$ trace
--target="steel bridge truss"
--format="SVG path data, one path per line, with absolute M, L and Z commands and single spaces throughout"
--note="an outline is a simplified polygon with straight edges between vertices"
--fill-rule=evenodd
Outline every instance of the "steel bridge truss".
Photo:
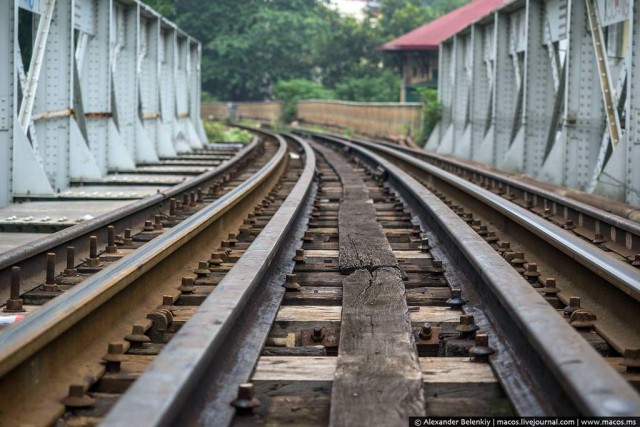
M 544 181 L 603 195 L 629 204 L 640 205 L 640 75 L 640 4 L 631 0 L 515 0 L 489 16 L 469 26 L 440 46 L 439 98 L 443 108 L 441 120 L 428 141 L 426 149 L 488 164 L 505 170 L 524 173 Z
M 200 76 L 201 44 L 145 5 L 133 0 L 0 0 L 0 82 L 0 206 L 8 204 L 15 197 L 42 197 L 53 196 L 73 183 L 99 180 L 111 171 L 126 171 L 146 163 L 202 147 L 206 139 L 200 116 Z M 30 42 L 21 44 L 18 38 L 30 33 Z M 25 29 L 25 22 L 32 26 Z

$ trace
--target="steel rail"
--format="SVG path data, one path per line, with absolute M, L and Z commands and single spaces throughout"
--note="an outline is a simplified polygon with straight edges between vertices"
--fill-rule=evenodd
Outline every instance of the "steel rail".
M 63 268 L 65 263 L 66 246 L 74 246 L 76 250 L 76 256 L 80 257 L 87 254 L 89 250 L 89 236 L 96 235 L 101 242 L 106 241 L 107 235 L 106 226 L 114 225 L 116 233 L 122 233 L 124 229 L 140 225 L 153 216 L 163 210 L 168 210 L 170 199 L 182 193 L 196 189 L 227 173 L 232 169 L 241 165 L 259 145 L 258 139 L 254 139 L 251 143 L 242 148 L 233 158 L 217 167 L 198 176 L 146 198 L 142 199 L 89 220 L 44 237 L 38 240 L 19 247 L 11 251 L 0 254 L 0 300 L 4 301 L 7 297 L 9 292 L 10 271 L 12 266 L 20 266 L 22 270 L 22 292 L 30 290 L 42 283 L 44 279 L 44 258 L 47 253 L 56 253 L 57 269 Z
M 404 147 L 381 141 L 372 141 L 361 138 L 351 137 L 347 138 L 333 133 L 322 133 L 304 129 L 300 130 L 306 134 L 320 136 L 324 135 L 340 138 L 357 143 L 372 143 L 391 148 L 395 150 L 419 157 L 442 169 L 456 170 L 504 185 L 505 189 L 513 192 L 524 199 L 526 195 L 530 200 L 534 197 L 538 198 L 538 205 L 555 204 L 565 211 L 565 219 L 570 219 L 595 233 L 601 233 L 629 249 L 640 253 L 640 225 L 637 221 L 626 218 L 622 215 L 633 216 L 640 219 L 640 210 L 629 208 L 627 212 L 620 211 L 616 213 L 607 211 L 600 207 L 568 197 L 564 197 L 552 191 L 485 168 L 475 168 L 471 165 L 462 161 L 423 150 L 409 147 Z
M 365 147 L 401 162 L 421 174 L 425 173 L 437 180 L 437 185 L 443 185 L 455 192 L 459 197 L 465 197 L 472 209 L 488 218 L 495 224 L 500 224 L 519 239 L 529 241 L 538 256 L 569 279 L 560 296 L 567 304 L 569 296 L 581 296 L 584 305 L 597 315 L 596 329 L 618 353 L 623 354 L 625 349 L 637 348 L 640 344 L 640 331 L 637 324 L 636 314 L 640 308 L 640 272 L 635 268 L 616 259 L 572 233 L 556 226 L 545 219 L 513 203 L 458 176 L 388 146 L 359 140 L 357 144 Z M 341 138 L 318 134 L 317 137 L 343 141 Z
M 60 337 L 70 342 L 79 341 L 83 336 L 73 334 L 77 326 L 86 328 L 88 318 L 100 318 L 107 306 L 115 301 L 126 305 L 126 301 L 119 301 L 125 289 L 143 282 L 153 269 L 164 265 L 172 254 L 189 257 L 205 243 L 200 240 L 229 215 L 237 215 L 234 209 L 243 203 L 250 202 L 249 196 L 263 190 L 263 186 L 285 166 L 287 150 L 286 145 L 281 140 L 276 154 L 254 175 L 236 188 L 138 249 L 135 256 L 126 257 L 97 273 L 50 302 L 18 324 L 0 334 L 0 386 L 6 385 L 7 374 L 17 369 L 26 371 L 22 380 L 31 379 L 39 374 L 30 370 L 29 365 L 47 363 L 52 363 L 44 350 L 50 348 Z M 230 218 L 225 221 L 233 222 L 234 218 Z
M 299 180 L 277 212 L 251 245 L 210 295 L 143 374 L 129 389 L 103 421 L 102 426 L 134 425 L 139 426 L 166 426 L 175 424 L 178 418 L 183 422 L 188 419 L 198 425 L 228 425 L 236 411 L 229 403 L 234 397 L 239 384 L 247 381 L 257 360 L 284 293 L 281 283 L 286 267 L 282 267 L 283 259 L 290 259 L 298 240 L 291 236 L 310 194 L 315 171 L 315 154 L 306 142 L 296 139 L 304 151 L 306 162 Z M 269 280 L 275 268 L 277 280 Z M 289 251 L 284 257 L 283 250 Z
M 607 416 L 640 415 L 640 396 L 542 297 L 531 285 L 527 282 L 469 226 L 438 198 L 404 170 L 365 148 L 337 138 L 324 138 L 330 142 L 354 151 L 364 160 L 385 170 L 394 186 L 407 196 L 449 251 L 477 287 L 494 326 L 507 337 L 507 352 L 513 352 L 513 360 L 503 360 L 504 354 L 492 360 L 495 370 L 520 415 L 549 415 L 531 399 L 531 392 L 539 393 L 537 400 L 551 404 L 558 414 L 566 415 L 577 412 L 584 415 Z M 517 381 L 519 370 L 507 369 L 510 362 L 530 373 L 528 378 L 534 385 Z M 449 177 L 453 180 L 462 180 L 457 177 Z

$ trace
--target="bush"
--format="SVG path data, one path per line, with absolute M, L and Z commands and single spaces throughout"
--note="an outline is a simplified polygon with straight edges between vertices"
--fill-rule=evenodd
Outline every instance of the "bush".
M 421 139 L 425 140 L 428 138 L 440 119 L 442 111 L 442 105 L 439 103 L 438 98 L 437 89 L 426 87 L 419 87 L 417 88 L 423 102 L 423 122 Z
M 388 70 L 385 70 L 382 75 L 373 77 L 349 78 L 336 85 L 336 96 L 338 99 L 357 102 L 398 102 L 400 97 L 401 77 Z
M 245 143 L 250 142 L 253 136 L 251 133 L 245 130 L 237 128 L 227 128 L 222 122 L 208 121 L 203 121 L 208 140 L 212 143 L 221 142 L 236 142 Z
M 283 102 L 283 121 L 288 124 L 295 119 L 297 112 L 296 105 L 299 100 L 319 99 L 331 99 L 334 97 L 333 92 L 325 88 L 320 84 L 309 80 L 299 79 L 294 80 L 280 81 L 273 87 L 273 93 L 276 99 Z

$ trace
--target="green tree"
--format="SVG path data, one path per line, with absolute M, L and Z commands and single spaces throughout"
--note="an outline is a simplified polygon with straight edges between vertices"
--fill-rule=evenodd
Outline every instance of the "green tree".
M 294 79 L 296 80 L 282 81 L 278 82 L 273 89 L 273 93 L 278 100 L 282 101 L 284 105 L 283 118 L 284 122 L 290 122 L 296 118 L 296 105 L 298 101 L 312 99 L 332 99 L 334 96 L 333 92 L 327 89 L 320 84 L 312 81 L 301 79 Z

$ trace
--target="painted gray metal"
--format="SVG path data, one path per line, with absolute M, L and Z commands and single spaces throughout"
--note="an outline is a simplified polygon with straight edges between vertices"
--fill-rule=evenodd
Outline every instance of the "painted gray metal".
M 515 0 L 487 17 L 456 34 L 440 46 L 439 98 L 443 108 L 442 119 L 428 140 L 427 150 L 482 162 L 511 171 L 524 173 L 548 182 L 606 196 L 625 203 L 640 205 L 640 171 L 632 166 L 640 161 L 640 143 L 638 97 L 636 79 L 640 40 L 638 8 L 640 4 L 632 1 L 618 2 L 610 0 Z M 473 47 L 470 52 L 463 48 L 470 36 Z M 471 95 L 465 94 L 470 83 Z M 590 21 L 589 9 L 594 11 Z
M 54 196 L 75 181 L 98 180 L 111 171 L 132 170 L 139 164 L 156 162 L 160 158 L 202 147 L 206 140 L 199 114 L 201 44 L 139 1 L 94 0 L 3 0 L 1 24 L 0 61 L 0 140 L 3 151 L 0 155 L 0 207 L 10 203 L 13 196 Z M 18 28 L 18 9 L 25 13 L 37 15 L 38 26 L 33 31 L 34 46 L 19 46 L 17 34 L 29 28 Z M 30 63 L 22 65 L 20 49 L 34 51 Z

